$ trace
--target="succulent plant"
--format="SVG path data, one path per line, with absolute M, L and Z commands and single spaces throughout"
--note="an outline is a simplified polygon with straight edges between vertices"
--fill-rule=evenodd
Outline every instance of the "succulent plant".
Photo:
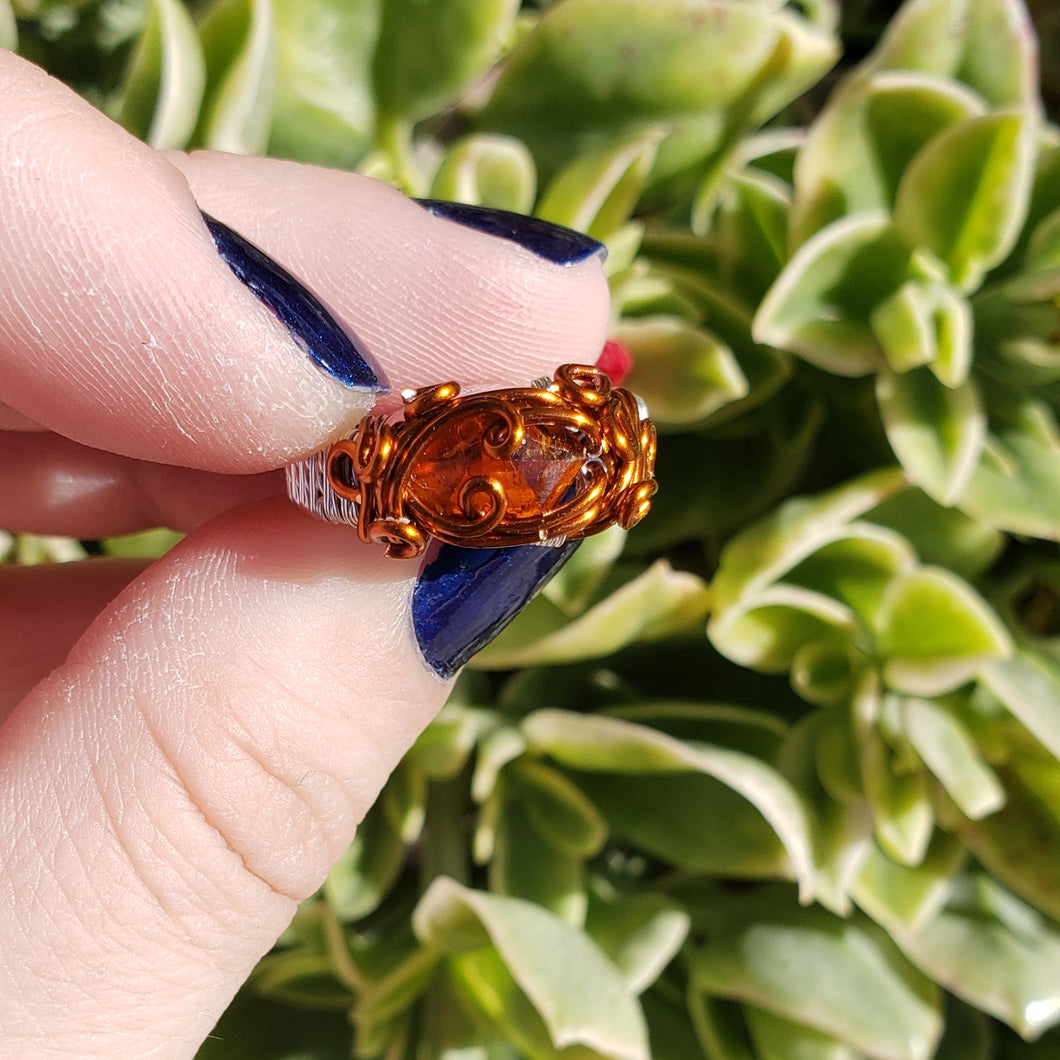
M 738 0 L 222 0 L 194 5 L 174 0 L 0 0 L 0 47 L 17 45 L 154 145 L 259 152 L 361 170 L 416 193 L 531 212 L 607 241 L 616 339 L 633 357 L 629 386 L 645 398 L 660 431 L 656 513 L 630 533 L 615 529 L 586 542 L 538 599 L 470 665 L 445 708 L 399 766 L 351 847 L 240 995 L 200 1057 L 534 1060 L 961 1060 L 1060 1057 L 1060 528 L 1060 137 L 1042 100 L 1035 28 L 1020 0 L 909 0 L 885 27 L 872 5 Z M 3 539 L 15 560 L 40 561 L 76 544 Z M 1058 40 L 1049 4 L 1035 4 L 1047 50 Z M 106 549 L 160 549 L 168 537 L 103 545 Z

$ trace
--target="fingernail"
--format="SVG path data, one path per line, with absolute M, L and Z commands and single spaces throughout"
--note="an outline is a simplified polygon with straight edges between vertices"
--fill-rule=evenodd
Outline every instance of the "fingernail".
M 552 577 L 573 553 L 580 542 L 574 541 L 555 547 L 527 545 L 496 549 L 467 549 L 444 544 L 432 546 L 420 571 L 413 593 L 412 608 L 415 633 L 425 662 L 443 679 L 451 678 L 478 651 L 494 639 Z
M 383 372 L 370 356 L 360 348 L 319 299 L 269 256 L 227 226 L 204 213 L 203 217 L 222 258 L 234 273 L 280 320 L 312 361 L 337 380 L 352 388 L 382 392 L 390 389 Z
M 597 255 L 605 259 L 607 252 L 605 245 L 582 233 L 536 218 L 497 209 L 439 200 L 417 199 L 418 203 L 431 214 L 491 235 L 514 242 L 547 261 L 564 266 L 575 265 Z

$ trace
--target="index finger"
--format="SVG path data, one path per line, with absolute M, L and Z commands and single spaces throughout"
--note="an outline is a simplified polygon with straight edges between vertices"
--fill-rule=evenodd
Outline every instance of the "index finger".
M 82 443 L 142 459 L 231 473 L 274 469 L 347 431 L 375 401 L 379 386 L 343 386 L 322 362 L 238 276 L 230 255 L 223 258 L 199 212 L 199 204 L 236 229 L 325 298 L 369 369 L 400 387 L 457 379 L 467 385 L 524 382 L 567 360 L 594 361 L 603 342 L 607 319 L 606 282 L 593 256 L 569 269 L 523 246 L 438 219 L 385 185 L 356 176 L 286 163 L 222 156 L 162 157 L 130 137 L 64 87 L 9 52 L 0 54 L 0 168 L 13 176 L 0 191 L 0 404 Z

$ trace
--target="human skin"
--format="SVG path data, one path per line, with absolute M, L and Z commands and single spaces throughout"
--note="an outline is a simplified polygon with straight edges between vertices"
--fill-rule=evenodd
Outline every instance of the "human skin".
M 608 316 L 606 285 L 598 257 L 563 268 L 516 245 L 433 216 L 390 188 L 358 176 L 283 162 L 213 154 L 158 154 L 131 138 L 65 88 L 13 54 L 0 54 L 0 522 L 10 530 L 97 538 L 161 524 L 188 531 L 183 543 L 156 563 L 104 560 L 50 567 L 0 567 L 0 984 L 0 1057 L 191 1057 L 253 966 L 324 878 L 400 757 L 444 701 L 449 685 L 423 662 L 409 614 L 417 563 L 389 560 L 348 529 L 318 522 L 285 501 L 279 467 L 350 431 L 377 396 L 344 387 L 319 369 L 218 255 L 199 211 L 205 210 L 263 249 L 320 296 L 375 358 L 396 390 L 456 379 L 469 386 L 519 385 L 566 362 L 594 362 L 603 344 Z

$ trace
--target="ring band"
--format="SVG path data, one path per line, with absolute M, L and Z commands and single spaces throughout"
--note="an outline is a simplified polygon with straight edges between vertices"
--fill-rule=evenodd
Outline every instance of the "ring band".
M 391 558 L 413 558 L 423 553 L 430 538 L 465 547 L 498 547 L 523 544 L 556 544 L 597 533 L 616 523 L 628 530 L 648 512 L 654 491 L 655 429 L 635 395 L 613 385 L 596 367 L 568 364 L 528 387 L 462 395 L 455 381 L 404 393 L 403 415 L 366 415 L 349 437 L 287 467 L 288 495 L 292 501 L 325 521 L 354 526 L 363 541 L 384 544 Z

